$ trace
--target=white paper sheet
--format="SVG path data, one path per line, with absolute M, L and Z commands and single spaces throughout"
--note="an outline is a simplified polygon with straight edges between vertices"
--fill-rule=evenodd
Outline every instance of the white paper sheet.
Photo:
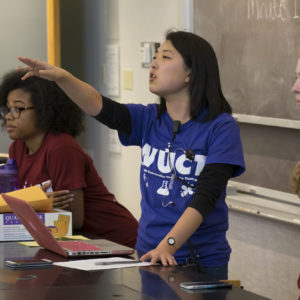
M 87 271 L 98 270 L 102 270 L 120 268 L 124 268 L 140 266 L 149 266 L 151 262 L 133 262 L 131 261 L 133 260 L 120 257 L 111 257 L 107 258 L 88 259 L 82 260 L 77 260 L 65 262 L 57 262 L 53 263 L 54 265 L 71 268 L 83 270 Z M 105 263 L 105 265 L 98 265 L 95 263 Z M 128 261 L 128 264 L 124 262 Z M 120 264 L 116 263 L 120 261 Z M 111 263 L 113 264 L 108 264 Z

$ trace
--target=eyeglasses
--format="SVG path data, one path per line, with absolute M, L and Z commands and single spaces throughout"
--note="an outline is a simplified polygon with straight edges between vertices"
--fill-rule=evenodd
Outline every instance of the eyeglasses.
M 0 107 L 0 116 L 1 118 L 5 118 L 5 117 L 9 112 L 13 118 L 16 119 L 20 117 L 21 112 L 25 110 L 34 109 L 35 107 L 31 106 L 33 107 L 13 107 L 9 108 L 5 107 Z

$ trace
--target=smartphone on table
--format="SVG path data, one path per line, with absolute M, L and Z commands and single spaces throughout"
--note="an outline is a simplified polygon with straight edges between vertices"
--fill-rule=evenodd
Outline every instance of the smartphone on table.
M 230 288 L 233 286 L 229 283 L 228 283 L 220 281 L 199 281 L 197 282 L 184 282 L 180 283 L 180 287 L 190 290 L 205 289 L 211 289 L 226 288 Z
M 46 259 L 12 259 L 10 260 L 6 260 L 5 262 L 5 266 L 10 267 L 8 268 L 19 269 L 35 268 L 39 268 L 50 267 L 53 263 L 53 261 Z

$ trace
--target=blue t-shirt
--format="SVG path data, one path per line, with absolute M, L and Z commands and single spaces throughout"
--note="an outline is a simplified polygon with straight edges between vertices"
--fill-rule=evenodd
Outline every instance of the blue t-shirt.
M 160 118 L 157 117 L 157 104 L 150 104 L 146 106 L 138 104 L 128 104 L 132 125 L 132 131 L 130 136 L 119 132 L 120 141 L 124 145 L 134 145 L 142 147 L 141 158 L 140 185 L 142 197 L 141 202 L 141 209 L 142 213 L 139 223 L 138 235 L 136 250 L 143 254 L 155 248 L 176 223 L 192 199 L 195 188 L 189 187 L 176 178 L 170 186 L 171 177 L 174 172 L 192 186 L 196 184 L 198 178 L 205 165 L 215 163 L 231 164 L 236 166 L 233 176 L 239 176 L 245 169 L 242 148 L 238 126 L 230 114 L 221 114 L 215 119 L 206 123 L 200 122 L 206 111 L 200 112 L 196 120 L 191 120 L 181 125 L 172 145 L 169 156 L 169 149 L 173 134 L 173 122 L 168 113 L 164 112 Z M 226 238 L 226 231 L 228 227 L 228 208 L 225 202 L 225 187 L 214 209 L 205 219 L 190 239 L 204 267 L 211 267 L 220 266 L 228 262 L 231 250 Z M 175 254 L 176 262 L 181 263 L 191 256 L 186 242 Z M 193 162 L 186 157 L 185 151 L 191 149 L 195 155 Z M 165 205 L 172 201 L 175 205 Z

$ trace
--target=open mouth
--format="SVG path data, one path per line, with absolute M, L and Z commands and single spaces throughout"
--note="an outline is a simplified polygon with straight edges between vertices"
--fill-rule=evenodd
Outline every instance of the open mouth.
M 150 80 L 152 80 L 156 78 L 156 75 L 154 73 L 150 73 Z

